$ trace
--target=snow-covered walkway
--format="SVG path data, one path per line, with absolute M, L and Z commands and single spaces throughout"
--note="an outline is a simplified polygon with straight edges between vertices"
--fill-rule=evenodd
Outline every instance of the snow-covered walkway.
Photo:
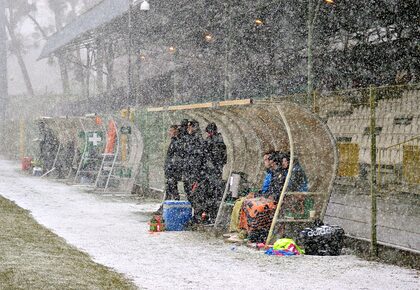
M 149 217 L 147 214 L 157 208 L 156 204 L 139 204 L 132 200 L 107 197 L 85 192 L 77 187 L 73 187 L 60 183 L 19 174 L 17 164 L 9 161 L 0 160 L 0 195 L 14 201 L 21 207 L 29 210 L 36 220 L 78 248 L 90 254 L 96 262 L 109 266 L 124 274 L 135 282 L 139 287 L 149 289 L 420 289 L 419 272 L 398 267 L 365 261 L 350 255 L 335 257 L 315 257 L 311 256 L 289 257 L 272 257 L 251 249 L 224 244 L 220 239 L 212 238 L 196 232 L 168 232 L 149 235 L 147 222 Z

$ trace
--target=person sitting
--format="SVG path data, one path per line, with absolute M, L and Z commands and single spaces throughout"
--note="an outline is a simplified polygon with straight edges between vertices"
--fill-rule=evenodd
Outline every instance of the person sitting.
M 272 172 L 270 168 L 271 168 L 272 160 L 270 160 L 270 156 L 276 151 L 272 150 L 269 150 L 264 153 L 263 158 L 263 162 L 265 169 L 265 174 L 261 190 L 259 191 L 262 195 L 263 194 L 268 190 L 272 177 Z M 239 198 L 235 203 L 234 207 L 233 207 L 231 216 L 230 227 L 229 225 L 230 232 L 237 232 L 238 230 L 239 217 L 241 210 L 243 202 L 246 198 L 250 198 L 254 196 L 254 192 L 246 197 Z
M 306 175 L 297 158 L 294 158 L 292 173 L 291 177 L 289 181 L 287 189 L 291 192 L 307 192 L 308 190 L 308 181 Z M 288 172 L 290 161 L 290 153 L 286 153 L 281 155 L 281 166 L 283 170 L 283 174 L 285 180 L 286 177 Z
M 245 231 L 249 240 L 255 242 L 263 242 L 267 236 L 274 215 L 281 190 L 283 187 L 285 179 L 283 176 L 283 169 L 281 166 L 281 161 L 282 159 L 278 152 L 273 152 L 268 157 L 268 163 L 271 174 L 271 181 L 266 191 L 259 191 L 255 193 L 250 193 L 243 202 L 240 214 L 238 228 Z
M 243 202 L 240 213 L 238 229 L 246 231 L 249 241 L 263 242 L 267 237 L 283 187 L 285 183 L 289 168 L 290 160 L 290 154 L 278 152 L 272 152 L 268 157 L 267 165 L 271 173 L 271 181 L 266 191 L 262 190 L 256 193 L 250 193 Z M 308 184 L 305 172 L 296 159 L 295 160 L 291 177 L 288 184 L 287 191 L 298 191 L 303 192 L 308 191 Z
M 274 151 L 267 151 L 266 153 L 265 151 L 263 158 L 264 166 L 266 169 L 265 175 L 262 187 L 261 189 L 261 193 L 264 194 L 268 189 L 270 185 L 272 177 L 272 172 L 270 169 L 272 161 L 271 159 L 270 161 L 270 156 L 276 152 Z

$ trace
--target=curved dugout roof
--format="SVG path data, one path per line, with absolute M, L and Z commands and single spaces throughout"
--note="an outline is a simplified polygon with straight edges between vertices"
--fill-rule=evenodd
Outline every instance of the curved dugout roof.
M 246 173 L 248 181 L 258 186 L 262 181 L 264 173 L 262 158 L 264 152 L 271 149 L 279 151 L 292 151 L 295 156 L 305 171 L 309 182 L 309 191 L 323 193 L 325 202 L 320 214 L 323 217 L 328 199 L 330 195 L 337 168 L 338 158 L 334 139 L 328 128 L 315 115 L 298 105 L 284 101 L 255 101 L 249 100 L 228 101 L 217 103 L 211 103 L 155 108 L 149 108 L 148 112 L 165 113 L 169 114 L 168 122 L 179 123 L 182 118 L 195 119 L 200 122 L 200 127 L 204 130 L 206 123 L 215 122 L 223 136 L 228 152 L 228 162 L 224 170 L 225 179 L 231 172 L 237 171 Z

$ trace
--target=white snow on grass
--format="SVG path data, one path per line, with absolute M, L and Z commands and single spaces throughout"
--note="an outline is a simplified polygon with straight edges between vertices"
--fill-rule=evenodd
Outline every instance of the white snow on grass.
M 414 270 L 362 260 L 352 255 L 345 255 L 337 257 L 322 257 L 310 256 L 284 257 L 268 256 L 257 250 L 226 244 L 221 240 L 196 232 L 169 232 L 150 234 L 148 228 L 149 213 L 157 209 L 157 203 L 139 203 L 134 200 L 115 198 L 84 192 L 82 188 L 39 178 L 25 176 L 18 172 L 18 164 L 8 161 L 0 160 L 0 194 L 16 203 L 21 207 L 29 210 L 37 221 L 65 239 L 71 244 L 88 253 L 97 262 L 115 269 L 134 281 L 139 287 L 149 289 L 420 289 L 419 273 Z

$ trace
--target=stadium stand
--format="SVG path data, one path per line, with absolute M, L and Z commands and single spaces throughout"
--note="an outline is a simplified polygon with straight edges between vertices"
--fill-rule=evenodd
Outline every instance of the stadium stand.
M 382 165 L 394 165 L 403 163 L 404 147 L 396 145 L 408 141 L 403 145 L 412 145 L 417 146 L 420 142 L 417 140 L 407 141 L 413 138 L 420 135 L 420 94 L 419 90 L 405 90 L 398 98 L 383 98 L 378 101 L 376 109 L 376 121 L 377 147 L 378 151 L 382 151 Z M 352 105 L 349 101 L 339 107 L 352 112 L 346 115 L 338 114 L 328 117 L 327 124 L 332 131 L 338 143 L 351 143 L 358 144 L 360 148 L 359 155 L 359 164 L 370 164 L 370 147 L 371 145 L 369 128 L 370 124 L 370 108 L 368 104 L 364 104 L 357 106 Z

